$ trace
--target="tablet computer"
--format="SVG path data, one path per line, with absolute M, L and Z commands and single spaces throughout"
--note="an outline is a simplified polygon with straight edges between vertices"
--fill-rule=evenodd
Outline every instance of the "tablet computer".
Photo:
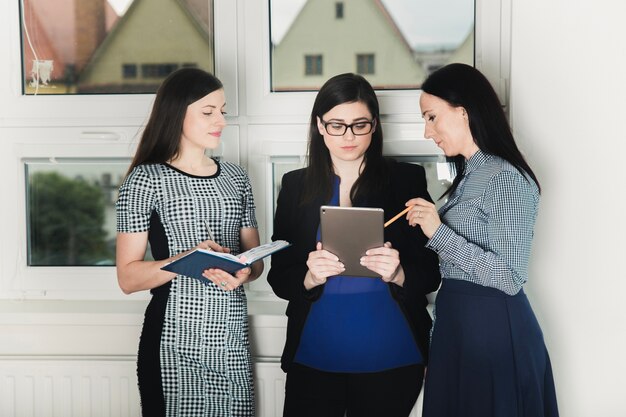
M 381 276 L 359 264 L 360 259 L 368 249 L 384 246 L 384 209 L 378 208 L 321 206 L 320 211 L 321 227 L 321 240 L 323 249 L 335 254 L 345 266 L 345 270 L 341 275 L 372 277 L 379 277 Z

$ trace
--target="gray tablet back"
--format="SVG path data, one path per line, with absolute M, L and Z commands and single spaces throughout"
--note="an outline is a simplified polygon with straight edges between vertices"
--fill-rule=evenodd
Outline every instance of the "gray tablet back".
M 381 277 L 378 274 L 360 265 L 360 259 L 368 249 L 384 246 L 384 210 L 379 208 L 323 206 L 320 208 L 321 228 L 321 239 L 323 248 L 339 257 L 340 261 L 345 265 L 346 269 L 341 275 L 373 277 Z

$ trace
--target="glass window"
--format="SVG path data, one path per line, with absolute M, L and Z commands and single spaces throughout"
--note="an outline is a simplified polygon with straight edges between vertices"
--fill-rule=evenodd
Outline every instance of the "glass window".
M 26 184 L 27 231 L 28 239 L 28 266 L 106 266 L 115 265 L 116 214 L 115 207 L 119 187 L 127 171 L 130 162 L 127 158 L 95 159 L 64 158 L 58 159 L 35 158 L 24 161 Z
M 270 0 L 271 60 L 271 91 L 306 91 L 317 90 L 325 80 L 320 77 L 310 77 L 308 62 L 304 72 L 297 68 L 303 56 L 324 56 L 326 66 L 322 74 L 326 77 L 345 72 L 355 72 L 354 57 L 364 51 L 369 52 L 357 60 L 357 72 L 367 75 L 368 80 L 379 90 L 418 89 L 426 76 L 434 69 L 451 62 L 463 62 L 474 66 L 474 44 L 475 0 L 443 0 L 435 2 L 426 2 L 411 0 L 373 0 L 351 1 L 347 10 L 348 2 L 333 2 L 326 0 Z M 374 72 L 374 56 L 378 61 Z
M 303 158 L 295 157 L 274 157 L 271 159 L 272 169 L 272 211 L 272 219 L 275 213 L 277 201 L 281 186 L 282 179 L 285 174 L 291 171 L 305 167 L 304 166 L 305 162 Z
M 424 167 L 427 181 L 428 191 L 438 209 L 445 204 L 448 196 L 440 198 L 450 186 L 456 174 L 453 164 L 447 162 L 444 156 L 415 156 L 398 156 L 392 158 L 398 161 L 417 164 Z M 271 161 L 272 167 L 272 195 L 273 193 L 272 207 L 273 213 L 275 213 L 277 200 L 280 190 L 283 175 L 293 170 L 301 168 L 305 165 L 305 161 L 296 157 L 273 157 Z
M 416 164 L 423 166 L 425 170 L 427 183 L 428 191 L 438 210 L 448 201 L 448 196 L 441 197 L 451 185 L 456 175 L 454 164 L 447 162 L 444 156 L 402 156 L 393 158 L 399 161 Z
M 336 19 L 342 19 L 344 15 L 344 6 L 343 2 L 339 2 L 335 3 L 335 15 Z
M 122 69 L 124 79 L 125 78 L 136 78 L 137 76 L 137 65 L 135 64 L 123 64 Z
M 357 68 L 356 72 L 363 75 L 371 74 L 375 74 L 375 67 L 374 54 L 357 54 L 357 62 L 356 66 Z
M 213 17 L 213 0 L 153 0 L 149 1 L 131 0 L 23 0 L 22 13 L 22 41 L 23 94 L 133 93 L 154 93 L 159 84 L 169 73 L 182 66 L 194 66 L 214 72 Z
M 305 75 L 309 76 L 312 75 L 322 75 L 322 55 L 305 55 Z
M 143 78 L 153 78 L 162 79 L 172 72 L 178 69 L 178 65 L 174 63 L 164 63 L 160 64 L 142 64 L 142 74 Z

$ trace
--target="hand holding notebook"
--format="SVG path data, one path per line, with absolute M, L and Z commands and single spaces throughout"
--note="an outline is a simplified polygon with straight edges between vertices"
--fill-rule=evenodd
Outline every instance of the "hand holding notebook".
M 205 249 L 196 249 L 176 260 L 169 263 L 160 269 L 199 279 L 204 282 L 209 282 L 202 275 L 204 270 L 212 268 L 218 268 L 230 273 L 234 273 L 239 270 L 249 266 L 255 262 L 268 256 L 291 245 L 288 241 L 278 240 L 251 249 L 236 256 L 229 253 L 217 252 Z M 245 257 L 246 261 L 242 262 L 239 257 Z

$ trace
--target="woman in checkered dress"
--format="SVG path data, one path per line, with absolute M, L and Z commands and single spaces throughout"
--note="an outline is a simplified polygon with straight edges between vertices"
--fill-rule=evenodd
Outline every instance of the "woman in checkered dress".
M 420 105 L 425 122 L 425 137 L 432 139 L 456 164 L 458 174 L 448 192 L 449 199 L 438 212 L 432 203 L 420 198 L 410 199 L 406 205 L 414 205 L 407 217 L 412 226 L 418 225 L 429 239 L 426 246 L 439 254 L 442 283 L 436 300 L 430 359 L 425 383 L 423 417 L 557 417 L 558 409 L 551 365 L 541 329 L 523 289 L 528 277 L 528 266 L 540 192 L 539 182 L 517 147 L 497 96 L 487 79 L 476 68 L 463 64 L 451 64 L 432 73 L 423 84 Z
M 224 115 L 225 99 L 221 81 L 202 70 L 187 68 L 173 73 L 163 83 L 157 93 L 151 115 L 126 178 L 121 187 L 117 204 L 117 274 L 120 287 L 126 294 L 149 289 L 153 296 L 146 310 L 138 355 L 138 378 L 143 416 L 254 416 L 254 398 L 249 347 L 246 299 L 242 284 L 258 277 L 264 265 L 260 261 L 232 275 L 216 268 L 204 271 L 205 281 L 162 271 L 161 267 L 195 248 L 201 248 L 238 254 L 259 244 L 251 186 L 245 171 L 236 165 L 207 157 L 204 150 L 219 147 L 221 133 L 226 124 Z M 143 260 L 149 242 L 154 261 Z

